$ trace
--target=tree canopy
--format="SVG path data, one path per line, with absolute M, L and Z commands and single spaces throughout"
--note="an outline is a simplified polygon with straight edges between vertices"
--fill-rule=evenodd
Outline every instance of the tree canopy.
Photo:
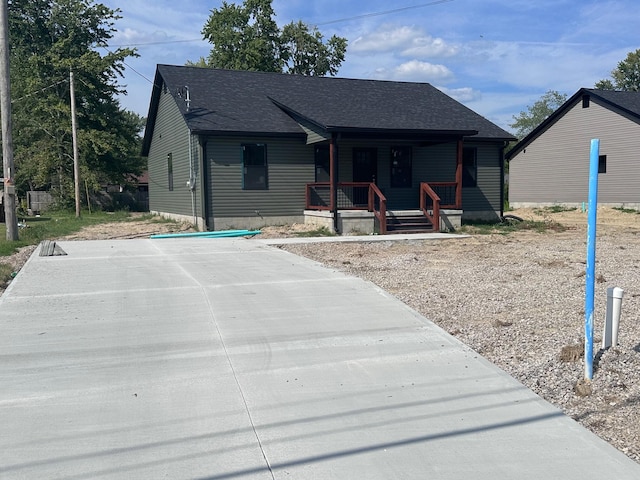
M 522 139 L 532 131 L 561 106 L 567 99 L 567 95 L 553 90 L 549 90 L 537 101 L 532 105 L 527 107 L 527 111 L 521 111 L 517 116 L 513 116 L 514 122 L 508 126 L 515 130 L 515 134 L 518 139 Z
M 311 27 L 302 22 L 292 22 L 280 29 L 274 19 L 275 13 L 272 7 L 272 0 L 244 0 L 243 5 L 229 4 L 224 0 L 221 7 L 212 11 L 202 31 L 203 37 L 213 45 L 208 59 L 201 58 L 198 62 L 187 62 L 191 65 L 240 70 L 275 72 L 308 75 L 335 75 L 344 60 L 347 46 L 347 39 L 333 35 L 327 42 L 320 31 L 315 27 Z
M 640 49 L 629 52 L 626 58 L 618 63 L 617 67 L 611 72 L 611 79 L 604 79 L 595 83 L 595 88 L 605 90 L 636 91 L 640 91 Z
M 96 187 L 103 183 L 123 183 L 131 174 L 139 175 L 144 168 L 143 158 L 139 157 L 141 121 L 139 116 L 121 108 L 115 96 L 125 91 L 118 83 L 123 71 L 125 58 L 137 55 L 133 49 L 124 48 L 102 54 L 96 49 L 105 46 L 114 33 L 114 21 L 119 18 L 118 11 L 88 0 L 12 0 L 9 4 L 10 68 L 11 74 L 14 152 L 17 191 L 22 194 L 29 189 L 51 189 L 58 201 L 65 202 L 73 198 L 73 164 L 69 77 L 70 71 L 74 71 L 77 112 L 78 147 L 82 179 L 87 182 L 87 187 Z

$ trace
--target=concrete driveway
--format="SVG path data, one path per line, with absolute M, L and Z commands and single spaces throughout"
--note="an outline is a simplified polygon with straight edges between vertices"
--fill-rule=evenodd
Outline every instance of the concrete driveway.
M 36 251 L 0 300 L 0 479 L 404 479 L 411 478 L 478 479 L 640 479 L 640 466 L 572 420 L 410 308 L 373 285 L 251 239 L 180 239 L 59 242 L 67 256 L 40 257 Z

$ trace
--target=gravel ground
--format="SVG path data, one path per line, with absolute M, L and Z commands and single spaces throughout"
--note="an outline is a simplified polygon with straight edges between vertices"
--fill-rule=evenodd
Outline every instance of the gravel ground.
M 594 328 L 596 358 L 593 382 L 584 382 L 584 341 L 586 246 L 586 214 L 579 212 L 540 215 L 531 210 L 513 212 L 525 218 L 557 222 L 567 227 L 566 231 L 524 232 L 483 235 L 440 241 L 419 241 L 288 245 L 282 248 L 372 282 L 389 292 L 456 337 L 636 461 L 640 462 L 640 215 L 602 208 L 598 215 Z M 624 289 L 619 346 L 600 352 L 606 305 L 606 289 L 615 286 Z
M 498 233 L 437 241 L 416 241 L 287 245 L 285 250 L 314 259 L 328 266 L 368 280 L 388 291 L 493 362 L 525 385 L 632 458 L 640 462 L 640 215 L 602 208 L 598 212 L 595 316 L 596 357 L 593 382 L 585 383 L 583 358 L 586 238 L 586 214 L 577 211 L 556 213 L 522 210 L 513 213 L 526 219 L 541 220 L 552 226 L 559 222 L 566 230 L 550 229 L 543 233 L 524 231 L 504 235 Z M 106 224 L 90 227 L 64 240 L 147 237 L 151 233 L 189 231 L 187 225 L 146 221 Z M 624 289 L 619 345 L 606 351 L 599 351 L 606 307 L 606 289 L 613 286 Z M 261 237 L 287 237 L 307 229 L 303 224 L 278 228 L 264 228 Z M 26 247 L 16 254 L 2 259 L 18 271 L 36 247 Z

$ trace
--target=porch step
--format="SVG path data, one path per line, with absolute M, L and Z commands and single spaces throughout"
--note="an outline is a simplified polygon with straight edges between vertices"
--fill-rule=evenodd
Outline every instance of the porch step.
M 387 234 L 397 234 L 420 233 L 428 233 L 434 230 L 431 222 L 423 215 L 396 215 L 387 217 Z

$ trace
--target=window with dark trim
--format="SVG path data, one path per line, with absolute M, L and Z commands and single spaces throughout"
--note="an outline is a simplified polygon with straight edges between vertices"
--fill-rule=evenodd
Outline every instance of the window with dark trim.
M 330 145 L 319 145 L 315 147 L 315 182 L 330 182 Z
M 267 150 L 265 144 L 242 144 L 243 166 L 243 190 L 268 190 L 268 179 Z
M 463 158 L 462 181 L 462 187 L 477 187 L 477 148 L 473 147 L 463 147 Z
M 607 160 L 607 156 L 605 155 L 600 155 L 598 159 L 598 173 L 606 174 Z
M 167 156 L 167 161 L 168 183 L 168 188 L 169 192 L 174 190 L 173 173 L 173 164 L 172 153 L 168 153 Z
M 404 146 L 400 147 L 391 147 L 390 170 L 390 186 L 393 188 L 408 188 L 412 186 L 412 149 L 408 146 Z

